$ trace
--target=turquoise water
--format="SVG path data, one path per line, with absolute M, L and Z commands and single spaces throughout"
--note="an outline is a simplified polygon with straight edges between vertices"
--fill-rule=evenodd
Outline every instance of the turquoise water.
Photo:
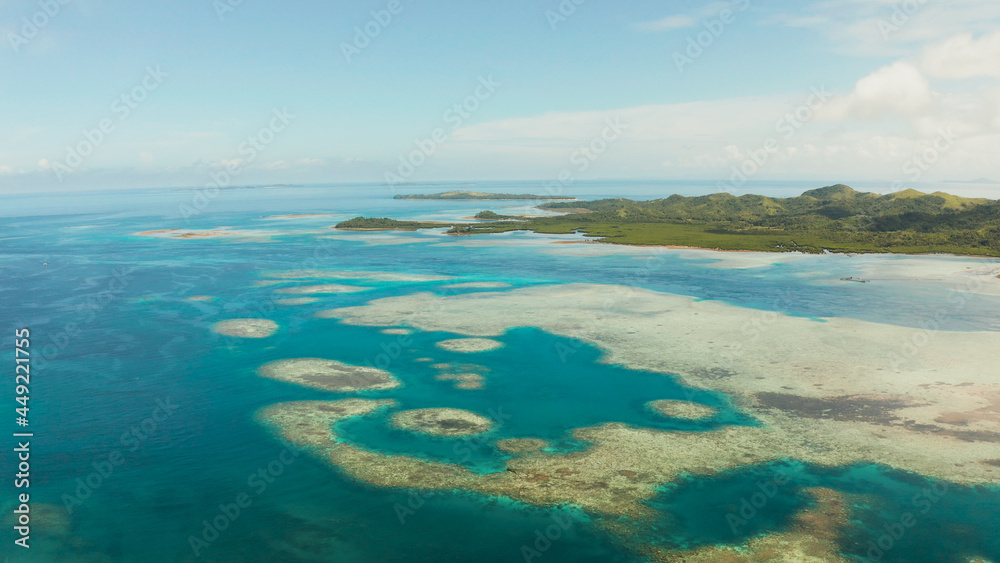
M 568 434 L 573 429 L 613 422 L 664 429 L 706 430 L 729 424 L 753 424 L 751 420 L 733 411 L 724 397 L 709 392 L 682 387 L 663 374 L 646 373 L 600 363 L 601 352 L 591 346 L 531 328 L 513 329 L 498 339 L 505 347 L 492 351 L 472 354 L 450 353 L 434 348 L 434 343 L 457 335 L 424 332 L 410 337 L 412 344 L 390 368 L 403 382 L 403 388 L 391 394 L 402 409 L 448 407 L 464 409 L 487 416 L 497 424 L 488 434 L 465 439 L 420 438 L 409 432 L 392 429 L 387 420 L 393 411 L 342 422 L 338 428 L 344 439 L 372 450 L 393 454 L 417 454 L 428 459 L 464 465 L 481 472 L 504 471 L 507 457 L 493 447 L 496 440 L 511 438 L 541 438 L 553 444 L 548 451 L 563 452 L 586 447 Z M 455 389 L 450 381 L 434 381 L 437 370 L 411 359 L 432 356 L 435 362 L 476 363 L 491 366 L 484 389 L 475 391 Z M 721 412 L 710 420 L 695 422 L 666 419 L 643 408 L 646 402 L 661 399 L 693 401 L 717 407 Z M 385 335 L 352 333 L 347 331 L 344 340 L 348 363 L 363 363 L 379 351 Z
M 362 233 L 324 240 L 307 233 L 277 236 L 274 241 L 164 240 L 130 236 L 145 229 L 231 227 L 248 229 L 324 231 L 336 219 L 276 220 L 267 215 L 297 212 L 406 217 L 459 217 L 484 208 L 483 203 L 395 202 L 380 191 L 338 189 L 248 190 L 218 198 L 202 213 L 185 221 L 176 210 L 192 193 L 166 190 L 86 198 L 21 197 L 0 216 L 0 328 L 30 327 L 35 352 L 31 393 L 32 502 L 56 507 L 49 532 L 36 520 L 31 558 L 12 550 L 8 525 L 1 553 L 15 561 L 62 561 L 104 556 L 116 561 L 523 561 L 521 549 L 555 521 L 572 523 L 544 554 L 543 561 L 635 561 L 637 557 L 573 508 L 543 509 L 457 491 L 415 500 L 410 491 L 376 489 L 350 480 L 308 455 L 298 455 L 259 495 L 248 477 L 282 457 L 283 445 L 251 419 L 257 409 L 279 402 L 344 397 L 257 377 L 256 368 L 273 359 L 315 356 L 362 364 L 373 362 L 399 338 L 311 316 L 317 311 L 422 291 L 451 294 L 446 282 L 399 283 L 331 280 L 373 288 L 361 293 L 324 296 L 319 303 L 298 307 L 276 306 L 271 288 L 253 286 L 267 272 L 291 269 L 340 269 L 452 275 L 459 281 L 502 281 L 517 286 L 573 282 L 621 283 L 813 318 L 840 316 L 915 326 L 944 309 L 947 287 L 872 284 L 864 288 L 811 283 L 814 276 L 836 271 L 847 257 L 829 257 L 751 270 L 706 269 L 708 262 L 658 254 L 644 262 L 632 256 L 579 257 L 542 252 L 538 236 L 520 233 L 493 238 L 504 246 L 437 246 L 450 240 L 433 233 L 409 234 L 412 245 L 375 245 Z M 455 335 L 417 332 L 388 367 L 404 384 L 396 390 L 358 395 L 398 400 L 400 409 L 445 406 L 506 415 L 495 430 L 478 440 L 419 438 L 386 425 L 390 411 L 340 424 L 343 439 L 371 449 L 458 463 L 480 472 L 500 471 L 507 456 L 493 447 L 505 437 L 544 437 L 557 452 L 587 447 L 571 439 L 571 429 L 606 422 L 698 431 L 728 424 L 753 424 L 717 394 L 684 388 L 671 378 L 601 363 L 599 349 L 534 329 L 520 328 L 498 337 L 506 346 L 494 352 L 455 355 L 432 345 Z M 738 536 L 731 533 L 723 514 L 769 466 L 711 479 L 692 479 L 666 491 L 651 504 L 685 516 L 679 525 L 661 522 L 648 536 L 663 545 L 692 546 L 731 541 L 786 526 L 791 514 L 808 502 L 799 489 L 817 483 L 847 492 L 867 491 L 872 500 L 857 507 L 842 550 L 861 557 L 886 520 L 912 504 L 912 493 L 929 482 L 876 468 L 856 467 L 828 471 L 792 465 L 793 484 Z M 920 522 L 922 534 L 913 534 L 884 556 L 890 561 L 950 561 L 965 551 L 1000 559 L 1000 548 L 987 531 L 1000 519 L 1000 495 L 995 491 L 954 488 Z M 947 330 L 999 330 L 995 298 L 971 295 L 961 310 L 939 321 Z M 236 341 L 209 332 L 212 322 L 242 316 L 265 316 L 282 325 L 279 334 L 262 341 Z M 693 400 L 721 408 L 718 417 L 703 423 L 672 422 L 645 411 L 645 401 L 666 398 Z M 254 502 L 196 556 L 190 542 L 225 505 L 246 491 Z M 436 362 L 475 363 L 488 368 L 484 390 L 455 390 L 451 382 L 434 380 Z M 64 501 L 116 451 L 124 461 L 67 515 Z M 9 516 L 15 490 L 3 479 L 2 518 Z M 177 405 L 167 419 L 148 423 L 160 404 Z M 1 473 L 13 475 L 12 455 L 0 456 Z M 12 381 L 3 379 L 0 398 L 13 397 Z M 401 522 L 398 506 L 419 506 Z M 0 350 L 2 362 L 14 363 L 9 345 Z M 187 302 L 194 295 L 214 295 L 215 301 Z M 142 437 L 122 440 L 135 427 Z
M 816 467 L 789 460 L 698 479 L 690 478 L 668 487 L 648 504 L 674 516 L 656 526 L 648 540 L 656 544 L 684 548 L 743 541 L 765 531 L 787 527 L 796 512 L 815 505 L 803 489 L 820 486 L 847 494 L 848 503 L 853 500 L 852 522 L 841 542 L 842 553 L 855 555 L 863 560 L 900 562 L 919 561 L 963 562 L 975 555 L 994 557 L 1000 552 L 1000 540 L 995 533 L 1000 517 L 1000 506 L 997 502 L 998 487 L 966 487 L 869 464 L 838 468 Z

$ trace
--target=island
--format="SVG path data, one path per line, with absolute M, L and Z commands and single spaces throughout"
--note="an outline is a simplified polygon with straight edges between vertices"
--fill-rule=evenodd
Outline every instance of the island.
M 566 201 L 575 200 L 576 198 L 564 196 L 553 196 L 526 194 L 488 193 L 483 192 L 461 191 L 449 191 L 435 194 L 405 194 L 395 195 L 393 199 L 412 200 L 545 200 Z
M 582 233 L 594 241 L 617 244 L 704 248 L 722 250 L 823 253 L 946 253 L 967 255 L 1000 256 L 1000 201 L 981 198 L 965 198 L 941 192 L 927 194 L 911 189 L 885 195 L 855 191 L 843 183 L 807 191 L 797 197 L 775 198 L 758 195 L 736 196 L 724 193 L 693 197 L 674 195 L 664 199 L 641 201 L 618 198 L 567 203 L 553 202 L 538 206 L 551 211 L 568 210 L 564 215 L 529 218 L 522 221 L 488 221 L 453 226 L 449 234 L 467 235 L 525 230 L 548 234 Z
M 478 213 L 472 218 L 481 221 L 515 220 L 521 220 L 525 218 L 522 216 L 498 214 L 492 211 L 486 210 Z
M 369 218 L 360 216 L 339 223 L 333 228 L 343 230 L 407 230 L 411 231 L 423 228 L 438 228 L 451 225 L 448 223 L 443 223 L 428 221 L 404 221 L 387 218 Z

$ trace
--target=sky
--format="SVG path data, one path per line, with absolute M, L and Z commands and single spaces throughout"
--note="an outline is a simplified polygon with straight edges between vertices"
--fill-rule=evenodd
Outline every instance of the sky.
M 479 2 L 400 0 L 329 1 L 189 0 L 131 2 L 98 0 L 0 0 L 0 192 L 353 182 L 418 183 L 442 181 L 632 179 L 699 180 L 734 190 L 748 182 L 801 180 L 811 184 L 878 182 L 888 191 L 938 182 L 1000 178 L 1000 3 L 995 0 L 885 0 L 697 2 L 562 0 Z

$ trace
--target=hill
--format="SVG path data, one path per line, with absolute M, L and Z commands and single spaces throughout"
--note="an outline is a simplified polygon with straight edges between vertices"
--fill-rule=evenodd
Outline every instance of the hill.
M 796 197 L 778 198 L 756 195 L 735 196 L 727 193 L 690 197 L 676 195 L 650 201 L 636 201 L 620 198 L 568 203 L 549 203 L 539 206 L 546 209 L 585 209 L 591 212 L 539 218 L 515 224 L 495 222 L 454 228 L 454 233 L 468 234 L 526 229 L 548 233 L 582 232 L 604 242 L 625 244 L 678 245 L 726 249 L 821 252 L 880 252 L 982 254 L 1000 256 L 1000 201 L 968 198 L 937 192 L 930 194 L 909 190 L 883 195 L 856 191 L 846 185 L 839 184 L 807 191 Z
M 402 221 L 389 218 L 378 218 L 356 217 L 339 223 L 333 228 L 344 230 L 414 230 L 422 228 L 432 228 L 445 226 L 445 224 L 434 222 L 408 221 Z
M 481 192 L 463 191 L 450 191 L 436 194 L 416 194 L 396 195 L 393 199 L 414 200 L 572 200 L 575 198 L 562 196 L 544 196 L 528 194 L 510 194 L 502 193 L 498 194 Z

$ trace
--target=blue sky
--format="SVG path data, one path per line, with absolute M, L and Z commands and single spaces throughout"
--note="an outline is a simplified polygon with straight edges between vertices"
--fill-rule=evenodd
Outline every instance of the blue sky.
M 735 188 L 740 182 L 797 179 L 814 182 L 884 181 L 887 186 L 1000 176 L 1000 6 L 994 0 L 786 2 L 667 2 L 572 0 L 485 2 L 382 0 L 346 3 L 213 0 L 126 3 L 95 0 L 0 1 L 0 67 L 5 76 L 0 107 L 0 191 L 206 185 L 224 179 L 231 184 L 582 178 L 647 178 L 712 180 Z M 366 27 L 374 37 L 357 37 Z

